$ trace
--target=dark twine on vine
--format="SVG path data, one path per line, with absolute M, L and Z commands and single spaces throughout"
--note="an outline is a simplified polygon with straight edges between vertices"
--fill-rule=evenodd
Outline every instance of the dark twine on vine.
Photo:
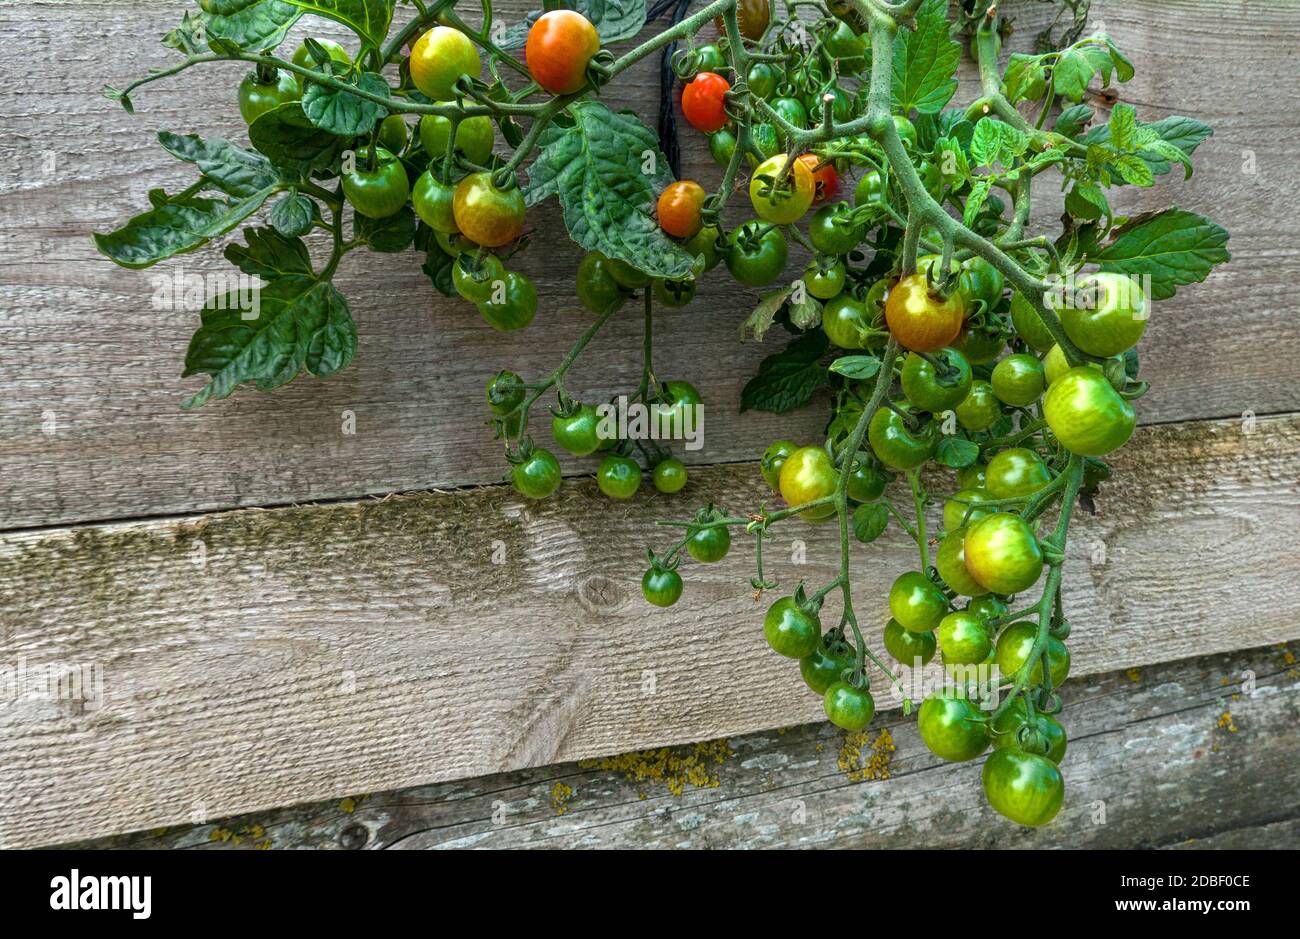
M 676 78 L 671 65 L 678 43 L 673 41 L 662 50 L 660 65 L 660 95 L 657 126 L 660 148 L 666 157 L 674 178 L 680 178 L 681 153 L 677 135 L 675 111 L 673 104 L 673 91 Z M 692 0 L 658 0 L 647 12 L 647 22 L 653 22 L 671 11 L 671 26 L 684 20 Z

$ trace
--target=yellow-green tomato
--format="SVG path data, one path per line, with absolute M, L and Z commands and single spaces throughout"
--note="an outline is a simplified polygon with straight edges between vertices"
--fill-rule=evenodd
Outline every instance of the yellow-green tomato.
M 1043 678 L 1041 655 L 1032 656 L 1038 633 L 1038 626 L 1035 622 L 1023 621 L 1008 626 L 998 638 L 996 646 L 996 659 L 1000 673 L 1005 678 L 1014 677 L 1033 657 L 1033 664 L 1029 674 L 1029 681 L 1035 684 L 1042 684 Z M 1070 665 L 1070 654 L 1065 644 L 1055 637 L 1048 636 L 1045 647 L 1048 663 L 1048 671 L 1053 687 L 1059 687 L 1068 677 Z
M 1131 436 L 1135 428 L 1135 413 L 1132 405 L 1114 389 L 1101 371 L 1087 367 L 1077 367 L 1070 370 L 1052 383 L 1044 400 L 1044 417 L 1057 440 L 1070 452 L 1084 456 L 1103 456 L 1121 447 Z
M 892 585 L 889 594 L 889 603 L 891 614 L 904 628 L 912 632 L 927 632 L 935 628 L 948 610 L 948 601 L 942 590 L 921 571 L 909 571 L 899 576 Z
M 1121 353 L 1137 344 L 1145 331 L 1149 314 L 1149 303 L 1143 290 L 1135 279 L 1113 272 L 1099 272 L 1079 280 L 1073 293 L 1066 298 L 1069 304 L 1058 312 L 1067 336 L 1083 351 L 1098 357 L 1107 357 Z
M 969 487 L 958 490 L 945 502 L 943 510 L 944 529 L 951 532 L 993 513 L 994 509 L 980 508 L 976 503 L 993 501 L 994 497 L 984 487 Z
M 1018 352 L 1003 359 L 996 364 L 991 377 L 991 385 L 996 397 L 1004 403 L 1015 407 L 1027 407 L 1035 402 L 1042 395 L 1046 385 L 1044 366 L 1035 356 Z
M 839 476 L 826 449 L 820 447 L 806 446 L 792 452 L 781 467 L 779 479 L 780 493 L 789 506 L 793 507 L 833 495 L 838 485 Z M 809 522 L 818 523 L 827 521 L 837 513 L 832 502 L 802 511 L 800 516 Z
M 969 393 L 954 409 L 959 424 L 965 429 L 976 432 L 986 430 L 996 422 L 1001 414 L 1001 408 L 990 383 L 982 380 L 974 380 L 971 385 Z
M 456 128 L 455 149 L 470 162 L 484 166 L 492 155 L 494 132 L 491 118 L 485 115 L 462 118 Z M 451 119 L 427 113 L 421 117 L 419 127 L 420 139 L 427 156 L 432 160 L 442 160 L 445 156 L 451 129 Z M 434 102 L 438 104 L 445 104 L 448 102 Z
M 1034 534 L 1021 516 L 1000 511 L 968 526 L 964 543 L 965 561 L 967 569 L 974 579 L 989 592 L 1006 595 L 1018 593 L 1032 586 L 1040 577 L 1044 564 L 1043 552 Z
M 1037 452 L 1023 447 L 1014 447 L 999 452 L 990 460 L 986 472 L 986 488 L 993 498 L 1000 500 L 1028 496 L 1046 486 L 1051 480 L 1050 471 Z
M 935 566 L 940 576 L 949 588 L 960 595 L 971 597 L 982 595 L 988 591 L 971 576 L 966 567 L 964 551 L 965 528 L 958 528 L 947 534 L 941 542 L 935 557 Z
M 754 211 L 763 220 L 777 224 L 789 224 L 801 218 L 811 206 L 815 192 L 815 181 L 807 165 L 797 161 L 789 175 L 785 173 L 787 154 L 779 154 L 766 160 L 757 167 L 750 181 L 749 192 Z
M 936 634 L 945 665 L 975 665 L 985 662 L 993 648 L 993 641 L 979 616 L 966 611 L 956 611 L 946 615 L 937 627 Z

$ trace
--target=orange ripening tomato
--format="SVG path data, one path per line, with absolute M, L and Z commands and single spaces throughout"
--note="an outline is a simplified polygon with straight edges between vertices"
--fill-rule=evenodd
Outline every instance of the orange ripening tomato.
M 836 192 L 838 184 L 838 175 L 832 162 L 823 163 L 815 154 L 804 153 L 797 158 L 797 162 L 804 164 L 812 174 L 814 182 L 814 204 L 824 202 Z
M 706 196 L 704 189 L 696 182 L 689 180 L 682 180 L 670 184 L 661 194 L 657 203 L 657 212 L 660 227 L 669 235 L 679 238 L 690 238 L 697 234 L 702 228 L 701 212 Z
M 701 72 L 682 89 L 682 110 L 688 122 L 697 129 L 705 133 L 712 133 L 722 128 L 728 122 L 724 104 L 724 96 L 731 86 L 725 78 L 712 72 Z
M 889 330 L 903 347 L 916 352 L 933 352 L 952 344 L 961 331 L 964 314 L 964 306 L 959 294 L 955 292 L 946 298 L 932 295 L 925 275 L 918 273 L 904 277 L 890 289 L 885 304 L 885 317 Z
M 525 60 L 531 76 L 543 89 L 557 95 L 578 92 L 587 83 L 586 70 L 591 58 L 600 50 L 600 40 L 596 29 L 586 17 L 572 10 L 560 9 L 545 13 L 530 27 L 525 48 Z

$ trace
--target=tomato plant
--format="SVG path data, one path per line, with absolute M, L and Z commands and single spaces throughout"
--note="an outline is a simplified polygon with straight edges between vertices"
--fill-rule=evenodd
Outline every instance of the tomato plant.
M 893 660 L 926 663 L 940 650 L 948 673 L 997 667 L 1003 700 L 987 709 L 961 687 L 926 697 L 918 716 L 923 740 L 944 759 L 970 760 L 994 744 L 982 781 L 991 806 L 1022 824 L 1045 824 L 1061 806 L 1059 690 L 1070 664 L 1061 584 L 1073 507 L 1110 475 L 1104 458 L 1131 438 L 1145 384 L 1137 352 L 1151 308 L 1228 260 L 1226 231 L 1205 217 L 1177 209 L 1131 216 L 1111 205 L 1121 188 L 1145 189 L 1176 166 L 1187 170 L 1208 126 L 1176 114 L 1148 124 L 1120 96 L 1103 118 L 1085 92 L 1133 77 L 1133 63 L 1101 32 L 1007 57 L 998 5 L 949 5 L 936 1 L 772 4 L 767 0 L 715 0 L 631 45 L 646 21 L 640 0 L 531 14 L 526 25 L 503 23 L 485 3 L 467 26 L 457 4 L 202 2 L 165 41 L 181 60 L 108 94 L 131 111 L 138 88 L 216 61 L 243 63 L 232 102 L 246 122 L 247 143 L 164 132 L 159 143 L 198 174 L 189 188 L 151 192 L 149 208 L 116 231 L 95 234 L 98 250 L 123 267 L 145 268 L 245 230 L 225 251 L 241 273 L 264 279 L 257 324 L 223 295 L 205 307 L 185 358 L 185 374 L 208 378 L 184 405 L 197 407 L 247 386 L 270 391 L 305 372 L 323 379 L 347 366 L 357 353 L 357 324 L 334 279 L 354 251 L 414 252 L 434 291 L 475 306 L 470 325 L 509 333 L 544 319 L 547 330 L 580 332 L 554 370 L 528 379 L 503 368 L 486 384 L 486 417 L 504 447 L 508 478 L 523 497 L 547 498 L 561 486 L 560 463 L 533 440 L 535 408 L 551 406 L 554 446 L 595 466 L 597 489 L 615 500 L 633 497 L 649 469 L 657 494 L 683 492 L 688 473 L 665 440 L 609 429 L 571 390 L 571 367 L 601 330 L 638 329 L 627 399 L 684 424 L 702 402 L 693 385 L 658 378 L 668 362 L 653 359 L 656 316 L 725 315 L 701 308 L 696 289 L 709 276 L 760 290 L 745 336 L 788 335 L 740 392 L 741 408 L 782 413 L 816 400 L 829 403 L 823 440 L 773 442 L 758 469 L 786 503 L 730 513 L 711 505 L 676 525 L 682 537 L 650 559 L 641 588 L 650 604 L 672 607 L 682 595 L 681 560 L 713 563 L 734 549 L 733 533 L 755 539 L 756 595 L 775 589 L 761 549 L 777 525 L 836 521 L 842 572 L 808 594 L 802 584 L 768 608 L 763 631 L 771 648 L 792 658 L 836 725 L 861 730 L 874 715 L 868 656 L 897 691 L 902 683 L 870 653 L 849 557 L 894 525 L 916 544 L 916 562 L 892 582 L 882 643 Z M 580 250 L 570 298 L 548 295 L 544 317 L 527 264 L 556 268 L 553 231 L 524 231 L 529 209 L 551 199 Z M 639 116 L 603 104 L 602 92 L 653 55 L 665 66 L 658 135 Z M 703 132 L 717 169 L 679 180 L 676 109 L 685 133 Z M 301 17 L 325 18 L 355 34 L 346 45 L 315 39 L 281 47 Z M 1031 216 L 1048 170 L 1063 183 L 1056 230 Z M 970 106 L 953 106 L 958 60 L 967 44 L 980 67 Z M 822 635 L 822 600 L 838 590 L 839 621 Z M 813 255 L 787 271 L 791 241 Z M 853 180 L 852 200 L 830 202 L 841 180 Z M 942 502 L 942 531 L 930 531 L 931 511 Z M 440 330 L 453 314 L 438 308 L 429 328 Z M 757 217 L 733 225 L 738 204 Z

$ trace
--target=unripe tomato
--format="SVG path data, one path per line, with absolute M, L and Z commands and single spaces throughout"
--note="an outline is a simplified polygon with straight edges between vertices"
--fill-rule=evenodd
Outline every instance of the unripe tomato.
M 871 317 L 865 304 L 846 291 L 828 300 L 823 309 L 821 326 L 825 334 L 832 344 L 842 349 L 851 350 L 866 349 L 874 344 L 870 336 L 864 332 L 871 328 Z
M 392 216 L 402 209 L 410 195 L 409 183 L 404 166 L 393 154 L 382 148 L 376 148 L 376 161 L 373 169 L 368 168 L 369 150 L 359 151 L 356 155 L 356 165 L 353 172 L 344 174 L 342 182 L 343 191 L 347 200 L 361 215 L 376 219 Z
M 729 66 L 727 60 L 717 45 L 711 44 L 706 44 L 695 48 L 695 71 L 721 72 Z
M 995 732 L 992 743 L 995 749 L 1025 749 L 1020 745 L 1018 737 L 1019 731 L 1027 722 L 1027 711 L 1023 697 L 1018 696 L 1009 708 L 993 722 L 992 728 Z M 1067 749 L 1067 737 L 1063 727 L 1055 717 L 1045 714 L 1037 714 L 1035 718 L 1035 728 L 1044 737 L 1048 747 L 1046 753 L 1041 754 L 1054 763 L 1059 764 Z
M 866 205 L 883 205 L 886 200 L 886 189 L 884 181 L 879 171 L 869 169 L 857 182 L 854 192 L 854 205 L 858 207 Z
M 767 485 L 775 491 L 779 492 L 781 470 L 789 456 L 799 449 L 799 445 L 793 441 L 783 439 L 772 442 L 765 450 L 760 460 L 760 471 Z
M 990 592 L 1006 595 L 1018 593 L 1032 586 L 1040 577 L 1044 563 L 1042 550 L 1029 527 L 1019 515 L 1000 511 L 968 525 L 964 545 L 966 569 L 977 582 Z
M 886 650 L 896 661 L 913 668 L 927 664 L 934 656 L 937 645 L 934 632 L 915 633 L 907 630 L 896 620 L 891 618 L 884 628 L 883 641 Z
M 986 472 L 986 488 L 994 499 L 1001 500 L 1027 496 L 1041 489 L 1051 481 L 1050 471 L 1038 453 L 1026 448 L 1016 447 L 1000 451 L 990 460 Z
M 977 462 L 957 470 L 957 481 L 959 486 L 963 488 L 982 488 L 986 480 L 986 465 Z
M 666 494 L 672 494 L 678 492 L 686 485 L 688 478 L 687 469 L 681 461 L 675 458 L 668 458 L 655 465 L 653 472 L 653 482 L 657 490 Z
M 537 499 L 548 497 L 559 486 L 561 479 L 561 471 L 557 460 L 551 452 L 541 447 L 532 451 L 528 458 L 515 465 L 512 470 L 512 481 L 517 491 L 528 498 Z
M 477 258 L 469 254 L 462 254 L 453 261 L 452 268 L 452 279 L 454 288 L 461 297 L 475 303 L 483 302 L 489 299 L 494 289 L 503 284 L 506 272 L 503 263 L 495 255 L 485 254 Z
M 994 424 L 1001 415 L 1001 409 L 989 382 L 981 380 L 974 380 L 965 399 L 955 407 L 954 412 L 960 425 L 967 430 L 977 432 L 986 430 Z
M 809 654 L 800 659 L 800 673 L 807 686 L 814 692 L 823 696 L 830 686 L 842 680 L 843 673 L 857 663 L 848 645 L 841 643 L 828 644 L 823 636 L 816 649 Z
M 1100 357 L 1113 356 L 1132 348 L 1145 333 L 1149 312 L 1149 304 L 1142 289 L 1135 280 L 1118 273 L 1100 272 L 1079 280 L 1073 298 L 1079 305 L 1062 308 L 1058 314 L 1067 335 L 1083 352 Z
M 824 709 L 828 719 L 838 727 L 853 732 L 859 731 L 869 725 L 874 713 L 874 700 L 867 689 L 856 687 L 842 681 L 838 681 L 827 689 L 824 698 Z
M 477 309 L 489 325 L 502 332 L 520 329 L 529 325 L 535 316 L 538 303 L 537 292 L 530 279 L 523 274 L 515 271 L 508 271 L 500 281 L 493 283 L 489 299 L 477 304 Z
M 808 113 L 802 102 L 796 98 L 790 97 L 779 97 L 771 102 L 772 109 L 788 123 L 798 128 L 806 128 L 808 123 Z
M 761 39 L 767 29 L 771 18 L 771 0 L 738 0 L 736 7 L 737 25 L 742 37 L 752 40 Z M 721 35 L 725 35 L 725 21 L 721 15 L 715 18 L 715 25 Z
M 989 747 L 990 735 L 987 725 L 977 706 L 958 692 L 950 690 L 926 698 L 918 712 L 918 730 L 923 741 L 929 750 L 942 759 L 952 762 L 972 760 Z
M 995 751 L 985 762 L 982 772 L 982 783 L 987 800 L 996 811 L 1018 824 L 1029 826 L 1039 826 L 1049 822 L 1058 814 L 1064 799 L 1064 780 L 1057 766 L 1045 757 L 1012 749 L 1001 749 Z
M 684 239 L 691 238 L 702 229 L 701 211 L 706 198 L 705 190 L 696 182 L 689 180 L 680 180 L 672 183 L 663 190 L 658 199 L 657 212 L 660 227 L 669 235 Z
M 965 528 L 957 528 L 948 533 L 940 543 L 935 559 L 935 567 L 946 585 L 958 594 L 971 597 L 982 595 L 988 591 L 969 574 L 965 565 L 964 546 Z M 986 648 L 984 654 L 974 661 L 982 661 L 988 651 Z
M 1061 445 L 1073 453 L 1085 456 L 1102 456 L 1119 448 L 1130 438 L 1135 428 L 1136 417 L 1132 405 L 1114 389 L 1101 371 L 1088 367 L 1077 367 L 1071 369 L 1051 384 L 1044 400 L 1043 411 L 1049 427 Z
M 400 153 L 404 151 L 408 142 L 408 128 L 402 115 L 398 114 L 390 114 L 380 123 L 380 135 L 379 142 L 384 148 L 396 153 Z
M 893 470 L 908 470 L 921 466 L 934 454 L 938 440 L 934 422 L 927 422 L 915 430 L 909 428 L 903 417 L 890 408 L 881 407 L 872 417 L 868 426 L 868 440 L 872 450 L 881 463 Z
M 638 491 L 641 482 L 642 472 L 640 465 L 632 458 L 615 454 L 609 454 L 603 458 L 597 472 L 597 482 L 599 490 L 610 498 L 621 500 L 629 499 Z
M 806 164 L 796 161 L 789 175 L 785 174 L 787 159 L 786 154 L 778 154 L 765 161 L 755 170 L 749 185 L 749 195 L 756 214 L 764 220 L 777 224 L 790 224 L 803 217 L 811 206 L 814 193 L 813 177 Z
M 679 308 L 687 306 L 694 297 L 696 285 L 694 280 L 677 280 L 658 278 L 653 281 L 654 296 L 661 306 L 668 308 Z
M 809 237 L 815 249 L 822 254 L 833 255 L 843 255 L 854 249 L 862 238 L 862 227 L 853 219 L 852 208 L 845 202 L 838 202 L 819 208 L 809 221 Z
M 989 624 L 1009 613 L 1009 608 L 1005 602 L 992 594 L 988 594 L 972 599 L 967 605 L 966 609 L 980 617 L 983 622 Z
M 600 40 L 596 29 L 590 21 L 580 13 L 565 8 L 545 13 L 535 21 L 528 33 L 525 49 L 525 60 L 532 78 L 544 89 L 556 95 L 573 94 L 587 84 L 586 70 L 591 59 L 600 49 Z
M 833 196 L 838 186 L 838 175 L 832 162 L 823 163 L 819 157 L 811 153 L 804 153 L 797 158 L 797 162 L 801 163 L 807 167 L 811 173 L 814 181 L 814 191 L 813 204 L 821 203 Z
M 481 73 L 481 61 L 473 42 L 463 33 L 456 29 L 439 25 L 423 34 L 413 46 L 409 62 L 411 78 L 421 93 L 435 102 L 453 98 L 453 86 L 462 75 L 477 79 Z
M 911 121 L 906 116 L 895 114 L 892 118 L 900 137 L 905 145 L 909 147 L 915 147 L 917 143 L 917 133 L 915 127 Z
M 833 256 L 821 256 L 810 259 L 805 269 L 803 280 L 809 294 L 820 300 L 828 300 L 839 295 L 843 288 L 846 274 L 846 269 L 842 260 Z
M 686 545 L 688 552 L 694 558 L 702 563 L 715 563 L 722 560 L 728 552 L 731 545 L 731 536 L 727 528 L 723 526 L 699 529 L 690 536 Z
M 800 659 L 815 651 L 821 639 L 821 625 L 817 615 L 800 608 L 791 597 L 782 597 L 773 603 L 766 613 L 764 619 L 764 635 L 770 647 L 779 654 L 787 657 Z
M 756 221 L 751 221 L 732 231 L 726 258 L 727 268 L 739 283 L 749 286 L 763 286 L 774 282 L 784 269 L 788 256 L 789 246 L 784 236 L 778 228 Z
M 651 279 L 649 275 L 620 258 L 607 258 L 606 262 L 609 272 L 618 284 L 629 290 L 639 289 L 648 285 Z
M 906 357 L 901 373 L 901 387 L 909 402 L 921 410 L 937 414 L 954 408 L 968 396 L 972 381 L 970 366 L 959 352 L 949 348 L 938 350 L 934 357 L 945 363 L 951 371 L 940 376 L 934 365 L 916 353 L 911 353 Z
M 1013 291 L 1010 305 L 1012 324 L 1017 333 L 1029 347 L 1038 352 L 1043 352 L 1052 348 L 1055 344 L 1055 340 L 1032 303 L 1018 291 Z
M 417 215 L 435 231 L 450 234 L 457 232 L 453 208 L 454 191 L 452 187 L 441 183 L 427 170 L 417 179 L 412 195 L 412 204 Z
M 1029 660 L 1038 632 L 1038 626 L 1033 622 L 1021 621 L 1008 626 L 998 638 L 996 651 L 998 667 L 1003 677 L 1012 678 Z M 1070 655 L 1067 647 L 1061 640 L 1049 635 L 1046 645 L 1048 671 L 1053 687 L 1059 687 L 1068 677 L 1070 665 Z M 1041 684 L 1043 680 L 1041 655 L 1036 657 L 1029 673 L 1029 681 L 1035 684 Z
M 709 147 L 710 153 L 716 163 L 724 169 L 728 167 L 734 154 L 738 142 L 736 136 L 727 128 L 725 127 L 709 135 Z
M 471 163 L 485 165 L 492 154 L 494 139 L 494 130 L 491 118 L 484 116 L 462 118 L 457 127 L 455 138 L 455 150 Z M 419 132 L 422 145 L 429 159 L 440 160 L 445 156 L 452 121 L 438 115 L 427 114 L 420 117 Z
M 1046 383 L 1049 387 L 1058 379 L 1071 369 L 1070 365 L 1062 349 L 1058 344 L 1054 344 L 1043 358 Z
M 935 631 L 945 665 L 975 665 L 985 662 L 993 648 L 993 641 L 983 623 L 977 616 L 967 611 L 957 611 L 945 615 Z
M 948 600 L 941 589 L 923 573 L 918 570 L 902 573 L 894 582 L 889 590 L 889 603 L 891 615 L 907 630 L 913 632 L 927 632 L 937 627 L 949 608 Z
M 770 63 L 758 61 L 750 65 L 746 79 L 751 93 L 757 97 L 766 100 L 770 98 L 776 91 L 779 81 L 779 74 Z
M 646 571 L 642 581 L 643 595 L 648 602 L 661 607 L 669 607 L 676 603 L 683 591 L 683 583 L 680 574 L 675 570 L 664 570 L 651 567 Z
M 839 21 L 835 25 L 832 31 L 825 37 L 823 42 L 826 52 L 835 58 L 852 58 L 865 56 L 865 42 L 845 22 Z
M 579 263 L 576 274 L 576 293 L 579 300 L 588 311 L 598 314 L 602 314 L 619 307 L 626 301 L 628 293 L 614 278 L 611 272 L 608 259 L 598 252 L 588 252 Z
M 558 414 L 553 416 L 551 425 L 552 435 L 557 445 L 575 456 L 585 456 L 595 452 L 599 447 L 601 442 L 598 432 L 600 420 L 594 407 L 589 404 L 580 404 L 574 412 L 568 415 Z
M 953 345 L 957 349 L 966 357 L 968 362 L 973 365 L 985 364 L 994 361 L 1001 353 L 1005 345 L 1005 339 L 999 332 L 986 329 L 963 328 Z
M 484 247 L 499 247 L 516 239 L 522 231 L 525 212 L 524 196 L 518 188 L 500 189 L 492 184 L 492 173 L 484 171 L 468 175 L 457 184 L 453 200 L 453 213 L 459 231 L 469 240 Z
M 886 473 L 869 460 L 857 460 L 851 472 L 846 488 L 847 497 L 858 502 L 871 502 L 882 495 L 890 479 Z
M 730 85 L 725 78 L 713 72 L 701 72 L 690 82 L 684 86 L 682 94 L 682 109 L 687 121 L 695 128 L 705 133 L 712 133 L 721 129 L 728 122 L 724 104 L 724 96 L 730 89 Z
M 954 293 L 945 298 L 932 294 L 923 274 L 913 274 L 903 278 L 889 290 L 885 305 L 885 315 L 890 331 L 902 346 L 912 351 L 925 352 L 936 351 L 951 344 L 960 333 L 965 308 L 960 294 Z
M 331 60 L 346 65 L 351 64 L 351 57 L 344 47 L 335 41 L 327 39 L 316 39 L 317 43 L 324 48 Z M 316 63 L 305 41 L 298 46 L 293 55 L 290 62 L 300 67 L 320 70 L 321 66 Z
M 713 270 L 722 259 L 719 244 L 721 233 L 716 225 L 703 226 L 697 234 L 687 241 L 684 247 L 691 255 L 704 258 L 704 271 Z
M 980 508 L 976 503 L 992 501 L 994 497 L 983 487 L 970 487 L 959 490 L 944 504 L 943 513 L 944 529 L 949 532 L 955 531 L 993 513 L 993 509 Z
M 991 263 L 981 257 L 973 256 L 962 263 L 957 288 L 963 299 L 965 309 L 971 313 L 975 313 L 977 301 L 982 301 L 989 310 L 998 303 L 1002 295 L 1004 284 L 1004 277 Z
M 241 115 L 247 123 L 251 124 L 264 113 L 286 103 L 299 100 L 303 93 L 297 77 L 292 73 L 280 68 L 274 82 L 262 83 L 257 80 L 256 72 L 249 73 L 240 84 L 238 95 L 239 108 Z
M 1040 398 L 1046 386 L 1045 372 L 1042 364 L 1035 356 L 1024 353 L 1017 353 L 1003 359 L 995 366 L 991 378 L 991 385 L 995 396 L 1005 404 L 1020 407 L 1028 407 Z
M 785 461 L 780 470 L 779 489 L 784 500 L 791 507 L 833 495 L 838 485 L 839 476 L 826 450 L 820 447 L 806 446 L 794 451 Z M 833 502 L 802 511 L 799 515 L 807 521 L 815 523 L 824 522 L 835 516 L 836 510 Z

